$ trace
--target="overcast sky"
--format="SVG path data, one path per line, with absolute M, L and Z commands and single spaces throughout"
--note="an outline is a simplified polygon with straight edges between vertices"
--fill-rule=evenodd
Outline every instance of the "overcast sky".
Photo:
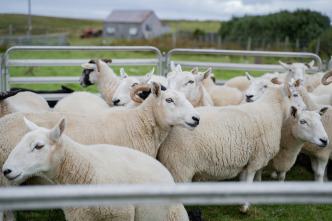
M 327 15 L 332 21 L 332 0 L 31 0 L 31 14 L 36 15 L 75 18 L 98 19 L 102 20 L 106 18 L 113 9 L 140 9 L 144 10 L 149 9 L 153 10 L 160 19 L 167 20 L 175 20 L 179 19 L 194 20 L 218 20 L 223 21 L 231 19 L 232 16 L 255 15 L 262 15 L 277 12 L 284 10 L 293 11 L 297 9 L 308 9 L 320 12 L 324 15 Z M 0 13 L 11 13 L 28 14 L 28 0 L 0 0 Z

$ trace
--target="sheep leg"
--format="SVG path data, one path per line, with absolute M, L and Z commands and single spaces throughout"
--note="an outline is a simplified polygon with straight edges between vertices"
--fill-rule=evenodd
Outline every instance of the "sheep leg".
M 1 211 L 0 214 L 0 221 L 4 221 L 4 212 Z
M 329 161 L 322 159 L 318 159 L 317 162 L 317 167 L 315 172 L 314 170 L 315 174 L 315 180 L 319 182 L 324 182 L 324 175 L 325 169 L 327 165 L 327 162 Z
M 277 179 L 278 177 L 278 175 L 276 171 L 275 171 L 271 173 L 270 176 L 271 179 Z
M 258 170 L 255 174 L 254 179 L 254 181 L 261 182 L 262 180 L 262 169 Z
M 279 181 L 283 182 L 285 180 L 286 172 L 280 172 L 278 178 Z
M 328 164 L 325 168 L 324 174 L 324 178 L 322 179 L 326 182 L 329 181 L 328 178 L 327 174 L 328 170 Z
M 245 181 L 246 173 L 246 172 L 244 169 L 241 173 L 240 171 L 239 177 L 239 181 L 242 181 L 240 182 Z
M 257 171 L 250 171 L 246 170 L 246 176 L 245 181 L 248 183 L 252 183 L 254 179 L 255 175 Z M 245 202 L 242 206 L 241 205 L 239 211 L 244 214 L 247 214 L 248 213 L 250 208 L 250 204 L 249 202 Z

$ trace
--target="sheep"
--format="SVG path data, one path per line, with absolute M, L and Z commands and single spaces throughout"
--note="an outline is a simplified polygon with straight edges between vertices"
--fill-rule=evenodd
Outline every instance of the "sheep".
M 59 116 L 65 115 L 70 122 L 67 127 L 66 134 L 73 139 L 87 145 L 99 143 L 104 143 L 130 147 L 138 150 L 156 158 L 157 153 L 160 145 L 174 126 L 178 126 L 185 127 L 190 130 L 194 130 L 199 123 L 200 118 L 197 112 L 181 93 L 170 89 L 166 91 L 161 91 L 159 84 L 153 82 L 153 86 L 145 85 L 146 89 L 151 89 L 152 93 L 139 107 L 131 109 L 122 108 L 114 110 L 109 110 L 97 115 L 84 115 L 72 113 L 59 113 L 51 112 L 22 114 L 24 113 L 15 113 L 6 116 L 0 119 L 1 130 L 0 137 L 0 165 L 2 165 L 4 160 L 11 150 L 26 131 L 20 119 L 24 116 L 34 121 L 44 127 L 50 127 Z M 136 91 L 143 90 L 141 85 L 137 85 L 132 89 Z
M 240 90 L 234 87 L 230 87 L 225 85 L 220 86 L 215 84 L 215 80 L 214 76 L 211 72 L 211 68 L 210 68 L 206 71 L 210 73 L 210 77 L 207 78 L 202 81 L 203 86 L 205 87 L 211 98 L 213 102 L 214 106 L 219 106 L 236 105 L 240 104 L 242 102 L 244 95 Z
M 25 124 L 29 131 L 15 147 L 11 152 L 2 168 L 2 172 L 7 179 L 13 182 L 22 182 L 28 177 L 37 173 L 42 173 L 57 184 L 89 184 L 134 183 L 160 183 L 175 184 L 171 175 L 163 165 L 155 159 L 141 152 L 125 147 L 104 144 L 88 145 L 83 145 L 73 140 L 64 134 L 66 126 L 66 118 L 61 118 L 59 122 L 52 129 L 48 129 L 38 126 L 24 117 Z M 64 208 L 66 220 L 166 220 L 189 220 L 186 210 L 182 204 L 168 204 L 170 205 L 152 206 L 153 205 L 138 206 L 130 205 L 113 207 L 109 206 L 104 206 L 85 208 Z
M 281 136 L 280 149 L 277 155 L 270 161 L 268 165 L 264 170 L 268 169 L 279 173 L 278 179 L 283 182 L 285 179 L 286 172 L 288 172 L 295 163 L 297 157 L 301 150 L 301 149 L 305 142 L 310 142 L 316 145 L 319 149 L 323 149 L 327 146 L 329 142 L 328 137 L 321 121 L 321 116 L 327 112 L 328 107 L 324 107 L 318 110 L 314 111 L 302 111 L 293 106 L 292 109 L 291 114 L 283 123 Z M 257 177 L 259 181 L 262 178 Z
M 289 90 L 289 86 L 286 82 L 285 87 L 281 85 L 268 85 L 268 89 L 264 95 L 254 103 L 247 103 L 235 106 L 215 107 L 200 107 L 196 108 L 201 118 L 199 127 L 189 133 L 181 128 L 175 126 L 160 147 L 157 158 L 170 172 L 173 176 L 175 182 L 188 182 L 200 180 L 220 180 L 232 178 L 238 175 L 241 171 L 246 170 L 246 182 L 252 182 L 256 171 L 262 168 L 277 154 L 279 150 L 282 122 L 288 115 L 291 105 L 295 99 Z M 244 207 L 240 210 L 244 212 L 248 212 L 249 207 Z
M 86 87 L 93 84 L 97 85 L 99 91 L 103 99 L 107 102 L 109 106 L 113 106 L 112 99 L 112 98 L 119 83 L 119 79 L 115 73 L 114 74 L 113 70 L 106 64 L 111 62 L 111 60 L 109 59 L 104 59 L 100 60 L 98 59 L 94 59 L 89 61 L 89 63 L 85 63 L 81 65 L 84 69 L 81 76 L 79 81 L 80 81 L 81 86 L 85 88 Z
M 53 110 L 55 112 L 69 112 L 83 114 L 97 114 L 110 109 L 110 107 L 106 102 L 106 101 L 98 96 L 88 92 L 80 91 L 82 92 L 75 92 L 60 100 L 58 102 L 55 106 Z
M 35 93 L 27 91 L 22 92 L 16 91 L 11 91 L 7 92 L 1 92 L 0 95 L 0 118 L 8 114 L 10 114 L 16 112 L 34 112 L 36 113 L 50 111 L 49 105 L 43 97 Z
M 314 172 L 315 178 L 316 181 L 323 182 L 324 180 L 324 173 L 329 157 L 332 152 L 332 147 L 331 143 L 324 149 L 322 149 L 318 150 L 313 144 L 309 143 L 305 143 L 302 148 L 301 152 L 306 154 L 310 157 L 312 168 Z M 299 90 L 300 94 L 302 97 L 305 104 L 306 104 L 307 110 L 315 110 L 321 107 L 321 105 L 318 105 L 309 95 L 309 94 L 304 87 L 300 87 Z M 332 117 L 332 111 L 330 107 L 327 112 L 322 116 L 322 120 L 325 130 L 329 137 L 330 139 L 332 136 L 332 127 L 331 129 L 332 121 L 331 123 Z
M 209 94 L 206 90 L 204 86 L 202 85 L 202 81 L 208 77 L 211 71 L 202 72 L 198 73 L 198 68 L 194 68 L 191 72 L 186 71 L 182 71 L 180 64 L 176 68 L 173 61 L 171 63 L 171 67 L 172 71 L 167 75 L 168 83 L 168 88 L 174 89 L 179 91 L 183 93 L 189 101 L 194 107 L 203 106 L 213 106 L 213 102 Z
M 62 94 L 68 94 L 73 92 L 75 91 L 63 85 L 61 85 L 61 89 L 57 90 L 46 91 L 42 90 L 34 90 L 23 88 L 10 88 L 10 91 L 28 91 L 33 92 L 39 94 L 49 94 L 47 93 L 55 94 L 53 93 Z M 47 100 L 48 105 L 52 108 L 56 105 L 57 101 L 58 100 Z
M 131 91 L 134 86 L 138 84 L 144 83 L 148 83 L 150 80 L 153 74 L 154 70 L 154 68 L 148 73 L 143 77 L 131 77 L 125 72 L 123 68 L 121 68 L 120 71 L 121 78 L 118 86 L 113 96 L 112 101 L 115 107 L 116 106 L 122 106 L 135 107 L 139 105 L 140 103 L 135 102 L 131 99 L 130 94 Z
M 312 68 L 314 64 L 314 60 L 313 60 L 309 63 L 298 63 L 288 62 L 286 63 L 279 61 L 280 65 L 287 71 L 286 74 L 284 81 L 288 82 L 289 81 L 293 78 L 294 79 L 299 79 L 301 80 L 301 84 L 303 83 L 308 92 L 312 92 L 314 89 L 320 85 L 321 79 L 324 74 L 324 73 L 321 72 L 313 74 L 306 74 L 308 70 L 312 69 Z
M 249 81 L 248 81 L 247 77 L 243 76 L 239 76 L 232 78 L 228 80 L 225 84 L 225 86 L 236 88 L 242 92 L 243 94 L 246 91 L 249 85 Z

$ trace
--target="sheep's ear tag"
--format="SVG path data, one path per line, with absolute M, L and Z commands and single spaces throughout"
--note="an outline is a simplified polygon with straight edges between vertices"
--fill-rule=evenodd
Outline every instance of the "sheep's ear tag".
M 274 83 L 270 82 L 265 85 L 272 85 Z

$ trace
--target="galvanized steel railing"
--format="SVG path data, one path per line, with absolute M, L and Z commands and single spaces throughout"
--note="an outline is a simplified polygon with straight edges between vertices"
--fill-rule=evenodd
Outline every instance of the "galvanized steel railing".
M 249 202 L 252 204 L 332 204 L 332 183 L 304 182 L 258 182 L 249 184 L 240 182 L 210 182 L 208 183 L 198 183 L 160 184 L 124 184 L 102 185 L 73 185 L 51 186 L 8 187 L 0 188 L 0 210 L 16 210 L 39 209 L 106 205 L 149 204 L 153 205 L 180 202 L 186 205 L 223 205 L 240 204 L 244 202 Z
M 3 71 L 4 71 L 3 68 L 3 57 L 0 52 L 0 92 L 4 91 L 4 86 L 5 80 L 4 82 Z
M 175 54 L 195 54 L 218 55 L 223 55 L 250 56 L 273 57 L 309 58 L 313 58 L 316 62 L 316 66 L 310 71 L 315 72 L 321 71 L 323 67 L 321 59 L 318 55 L 312 53 L 292 52 L 285 52 L 263 51 L 257 51 L 235 50 L 223 50 L 201 49 L 187 49 L 177 48 L 171 50 L 167 53 L 164 68 L 164 74 L 168 73 L 168 69 L 170 65 L 170 61 L 173 60 L 175 64 L 179 64 L 183 67 L 189 67 L 191 68 L 196 67 L 217 69 L 232 70 L 243 70 L 250 71 L 248 70 L 263 71 L 285 71 L 281 65 L 257 64 L 230 63 L 214 62 L 207 62 L 185 61 L 180 61 L 172 59 L 171 60 L 171 56 Z
M 156 59 L 112 59 L 111 66 L 121 66 L 140 65 L 138 66 L 147 65 L 156 65 L 158 70 L 159 76 L 162 72 L 162 57 L 161 52 L 157 48 L 150 46 L 16 46 L 8 49 L 5 54 L 5 74 L 6 90 L 10 90 L 10 84 L 29 83 L 78 83 L 79 77 L 68 76 L 54 77 L 11 77 L 9 71 L 8 67 L 19 66 L 79 66 L 83 63 L 87 62 L 91 59 L 10 59 L 10 54 L 14 51 L 134 51 L 151 51 L 156 53 Z

